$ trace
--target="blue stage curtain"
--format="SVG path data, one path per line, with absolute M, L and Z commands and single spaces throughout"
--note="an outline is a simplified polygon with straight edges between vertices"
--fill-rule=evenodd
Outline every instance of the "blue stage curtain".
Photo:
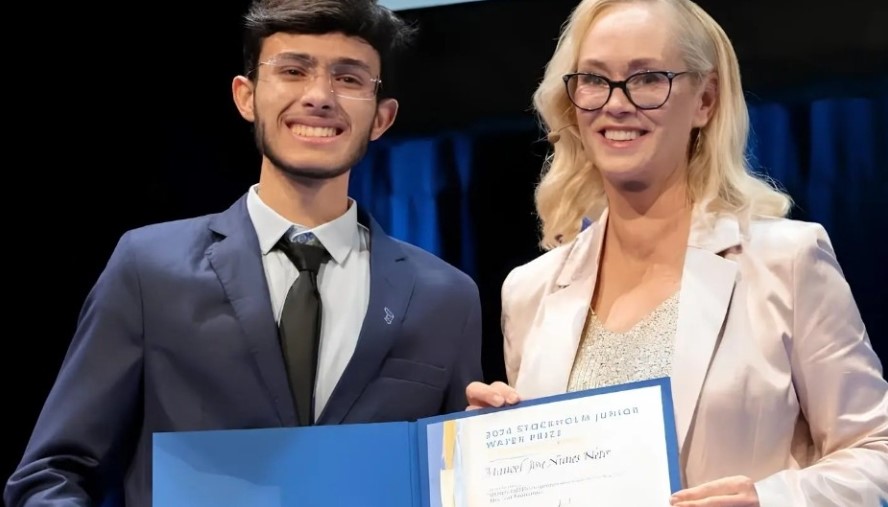
M 392 235 L 438 255 L 478 280 L 484 298 L 486 350 L 493 378 L 502 378 L 499 324 L 499 286 L 509 269 L 538 255 L 536 222 L 533 213 L 533 192 L 546 147 L 534 122 L 511 123 L 423 137 L 395 137 L 371 143 L 367 157 L 353 173 L 350 193 L 373 214 Z M 879 355 L 888 363 L 888 319 L 881 310 L 888 298 L 885 262 L 888 257 L 885 202 L 888 198 L 888 82 L 882 81 L 858 94 L 801 93 L 772 100 L 750 98 L 751 138 L 749 156 L 753 167 L 775 179 L 795 200 L 792 218 L 821 222 L 827 228 Z
M 365 206 L 391 235 L 420 247 L 458 265 L 469 274 L 474 274 L 473 242 L 469 240 L 473 229 L 468 207 L 468 188 L 472 172 L 471 152 L 473 139 L 467 135 L 459 133 L 449 133 L 436 136 L 380 141 L 371 145 L 365 158 L 352 174 L 350 193 L 360 203 Z M 465 239 L 447 242 L 448 231 L 455 231 L 457 235 L 465 234 Z

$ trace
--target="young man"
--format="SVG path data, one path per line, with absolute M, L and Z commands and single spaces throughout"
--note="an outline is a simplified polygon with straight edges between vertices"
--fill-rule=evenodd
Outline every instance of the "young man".
M 398 102 L 381 94 L 380 76 L 391 52 L 408 36 L 409 27 L 373 0 L 257 0 L 247 16 L 246 75 L 235 77 L 231 89 L 240 114 L 253 124 L 262 160 L 258 184 L 222 213 L 141 228 L 125 233 L 86 301 L 73 342 L 20 465 L 7 484 L 4 499 L 9 506 L 97 505 L 113 491 L 121 491 L 127 507 L 151 506 L 151 441 L 153 432 L 269 427 L 409 420 L 466 409 L 465 386 L 480 377 L 480 304 L 477 287 L 470 278 L 428 253 L 387 236 L 380 226 L 347 195 L 349 171 L 365 152 L 368 142 L 378 139 L 395 121 Z

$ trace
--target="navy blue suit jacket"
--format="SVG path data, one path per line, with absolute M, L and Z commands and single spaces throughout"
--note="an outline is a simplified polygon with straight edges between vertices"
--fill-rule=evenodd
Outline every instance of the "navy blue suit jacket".
M 124 233 L 83 307 L 72 343 L 34 430 L 20 466 L 7 483 L 4 498 L 9 507 L 95 505 L 116 493 L 131 507 L 151 506 L 151 448 L 153 432 L 294 426 L 296 419 L 255 231 L 247 213 L 245 197 L 223 213 L 144 227 Z M 371 284 L 369 306 L 354 354 L 318 420 L 318 425 L 410 420 L 466 409 L 465 385 L 482 378 L 480 304 L 477 286 L 468 276 L 425 251 L 389 237 L 368 214 L 361 212 L 359 220 L 370 229 Z

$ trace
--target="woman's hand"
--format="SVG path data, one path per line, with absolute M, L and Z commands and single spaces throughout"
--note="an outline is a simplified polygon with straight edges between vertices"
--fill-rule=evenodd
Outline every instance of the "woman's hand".
M 466 387 L 466 395 L 468 402 L 467 410 L 471 410 L 492 407 L 501 407 L 507 405 L 512 405 L 518 403 L 520 399 L 516 390 L 504 383 L 499 381 L 491 384 L 487 384 L 480 382 L 473 382 Z
M 743 476 L 733 476 L 713 481 L 677 492 L 671 497 L 670 504 L 676 507 L 760 507 L 758 498 L 754 483 L 750 478 Z

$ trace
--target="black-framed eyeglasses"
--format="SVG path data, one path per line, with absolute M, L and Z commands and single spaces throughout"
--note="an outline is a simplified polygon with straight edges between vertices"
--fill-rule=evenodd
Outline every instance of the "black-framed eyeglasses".
M 597 74 L 581 72 L 566 74 L 563 78 L 569 99 L 576 107 L 585 111 L 595 111 L 602 108 L 610 99 L 615 88 L 621 89 L 632 104 L 639 109 L 648 110 L 660 108 L 665 104 L 671 94 L 673 80 L 679 76 L 692 73 L 691 71 L 674 72 L 668 71 L 645 71 L 631 75 L 623 81 L 615 81 Z

